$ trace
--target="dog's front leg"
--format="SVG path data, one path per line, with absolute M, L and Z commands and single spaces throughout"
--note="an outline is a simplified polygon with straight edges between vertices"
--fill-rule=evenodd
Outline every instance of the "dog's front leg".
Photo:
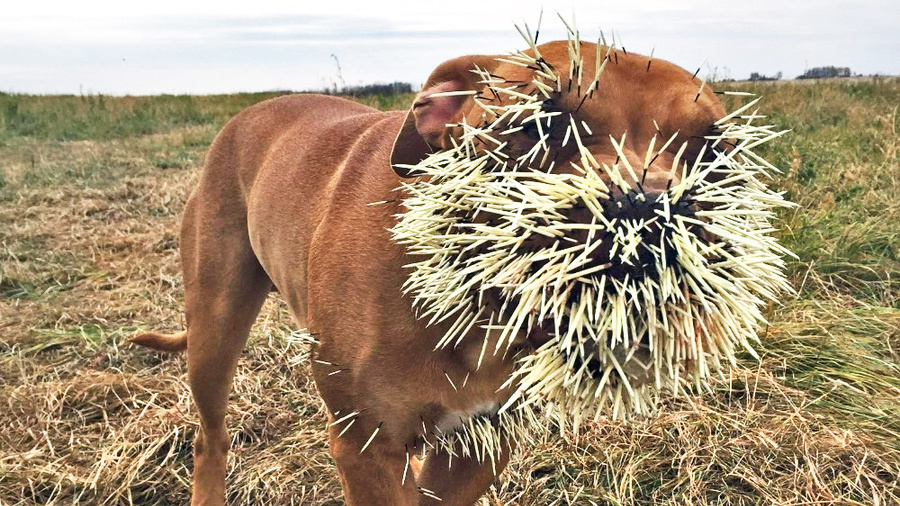
M 335 461 L 342 484 L 347 506 L 413 506 L 419 504 L 419 497 L 412 471 L 407 468 L 407 455 L 402 444 L 379 440 L 368 441 L 370 434 L 360 430 L 351 430 L 341 436 L 341 426 L 330 424 L 329 430 L 330 450 Z M 361 419 L 359 425 L 366 424 Z M 403 472 L 407 473 L 405 481 Z
M 481 461 L 475 458 L 451 457 L 444 453 L 437 453 L 427 456 L 417 480 L 419 486 L 432 492 L 440 501 L 423 494 L 418 505 L 470 506 L 481 497 L 508 464 L 514 445 L 504 445 L 502 453 L 496 457 L 493 466 L 489 458 Z

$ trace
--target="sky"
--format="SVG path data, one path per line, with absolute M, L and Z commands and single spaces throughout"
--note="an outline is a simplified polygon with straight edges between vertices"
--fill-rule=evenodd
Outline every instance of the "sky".
M 900 0 L 601 0 L 560 2 L 521 0 L 427 0 L 309 1 L 224 0 L 82 1 L 6 0 L 0 11 L 0 92 L 47 94 L 202 94 L 281 90 L 310 90 L 400 81 L 418 88 L 441 61 L 465 54 L 504 54 L 526 47 L 514 25 L 535 27 L 543 11 L 539 43 L 566 37 L 558 14 L 575 21 L 583 40 L 596 40 L 602 33 L 630 52 L 649 54 L 716 78 L 746 79 L 752 72 L 793 78 L 812 66 L 844 66 L 859 74 L 900 75 Z

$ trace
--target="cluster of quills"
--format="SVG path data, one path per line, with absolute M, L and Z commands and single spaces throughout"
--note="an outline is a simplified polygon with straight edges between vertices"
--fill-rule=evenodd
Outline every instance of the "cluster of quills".
M 686 387 L 705 388 L 708 379 L 733 364 L 739 349 L 754 353 L 750 345 L 764 320 L 760 306 L 790 288 L 783 274 L 783 256 L 791 254 L 771 237 L 773 208 L 791 205 L 761 182 L 778 170 L 755 153 L 753 149 L 783 133 L 759 123 L 754 100 L 714 123 L 702 153 L 691 162 L 681 159 L 687 144 L 681 146 L 672 164 L 669 187 L 660 194 L 645 193 L 640 184 L 649 166 L 676 138 L 651 138 L 643 166 L 634 166 L 623 152 L 625 138 L 609 138 L 619 157 L 614 165 L 599 163 L 580 140 L 593 132 L 570 115 L 544 106 L 554 93 L 576 91 L 583 100 L 591 100 L 606 65 L 615 64 L 614 46 L 598 40 L 595 69 L 584 69 L 578 32 L 569 25 L 570 74 L 561 76 L 543 60 L 529 28 L 519 29 L 532 51 L 515 53 L 501 60 L 533 70 L 532 93 L 522 93 L 522 86 L 476 68 L 485 90 L 449 93 L 471 95 L 484 114 L 481 125 L 460 124 L 452 148 L 435 153 L 411 168 L 420 177 L 403 185 L 405 210 L 391 233 L 416 259 L 404 288 L 413 297 L 419 316 L 450 325 L 435 349 L 453 346 L 474 335 L 482 335 L 480 366 L 485 354 L 506 354 L 517 337 L 542 327 L 550 338 L 533 353 L 519 357 L 516 369 L 506 385 L 516 392 L 495 414 L 470 418 L 455 432 L 439 435 L 436 444 L 442 452 L 493 460 L 502 450 L 502 438 L 527 439 L 539 415 L 553 414 L 566 427 L 605 415 L 618 419 L 650 413 L 660 393 L 677 394 Z M 580 155 L 567 173 L 556 171 L 547 140 L 550 125 L 560 122 L 567 127 L 561 144 L 573 143 Z M 508 136 L 527 128 L 537 131 L 535 144 L 525 153 L 509 151 Z

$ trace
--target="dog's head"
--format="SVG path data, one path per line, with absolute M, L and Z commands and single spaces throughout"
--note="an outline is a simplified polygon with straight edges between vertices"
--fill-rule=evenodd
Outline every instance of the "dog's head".
M 505 142 L 502 152 L 510 156 L 526 154 L 546 134 L 546 150 L 528 166 L 566 172 L 570 163 L 580 158 L 576 141 L 564 143 L 570 120 L 577 125 L 582 143 L 598 161 L 613 165 L 619 154 L 609 139 L 625 137 L 623 151 L 632 163 L 642 169 L 649 144 L 655 138 L 658 155 L 642 177 L 652 185 L 668 181 L 673 158 L 684 141 L 688 143 L 683 159 L 693 160 L 706 143 L 706 137 L 725 112 L 712 90 L 686 71 L 667 62 L 584 42 L 578 44 L 556 41 L 511 56 L 465 56 L 445 62 L 432 73 L 407 115 L 394 147 L 392 162 L 395 171 L 402 177 L 415 176 L 414 166 L 434 152 L 451 149 L 464 133 L 463 123 L 473 127 L 492 126 L 492 130 L 473 140 L 488 151 Z M 518 114 L 509 109 L 524 101 L 527 109 Z M 496 125 L 498 113 L 510 112 L 510 116 Z M 662 143 L 677 133 L 664 150 Z
M 772 167 L 753 153 L 752 148 L 777 134 L 727 115 L 713 91 L 694 75 L 670 63 L 574 39 L 552 42 L 507 56 L 468 56 L 449 61 L 436 68 L 408 113 L 392 152 L 393 169 L 405 179 L 406 210 L 392 232 L 416 259 L 406 286 L 425 317 L 452 322 L 439 346 L 451 344 L 482 328 L 496 354 L 523 345 L 532 352 L 521 356 L 508 386 L 517 389 L 507 406 L 523 406 L 537 400 L 548 401 L 577 418 L 602 413 L 607 406 L 617 415 L 646 412 L 650 393 L 675 389 L 686 378 L 701 382 L 733 358 L 737 348 L 748 348 L 762 319 L 759 304 L 787 286 L 780 257 L 787 252 L 769 236 L 771 209 L 785 204 L 780 195 L 765 188 L 759 177 Z

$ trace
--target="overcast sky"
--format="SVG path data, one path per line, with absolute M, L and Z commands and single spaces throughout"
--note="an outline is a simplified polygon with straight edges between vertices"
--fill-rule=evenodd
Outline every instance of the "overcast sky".
M 21 93 L 190 94 L 277 90 L 312 90 L 326 87 L 400 81 L 419 87 L 438 63 L 459 55 L 477 53 L 500 54 L 524 47 L 513 23 L 535 25 L 543 6 L 542 42 L 566 37 L 557 12 L 570 19 L 574 11 L 583 40 L 596 40 L 602 30 L 609 38 L 613 32 L 627 50 L 669 60 L 693 71 L 703 65 L 704 72 L 743 80 L 752 72 L 793 77 L 814 66 L 849 66 L 854 73 L 900 75 L 900 1 L 896 0 L 683 0 L 596 0 L 577 2 L 474 0 L 265 1 L 119 0 L 46 1 L 42 0 L 6 0 L 0 11 L 0 91 Z

